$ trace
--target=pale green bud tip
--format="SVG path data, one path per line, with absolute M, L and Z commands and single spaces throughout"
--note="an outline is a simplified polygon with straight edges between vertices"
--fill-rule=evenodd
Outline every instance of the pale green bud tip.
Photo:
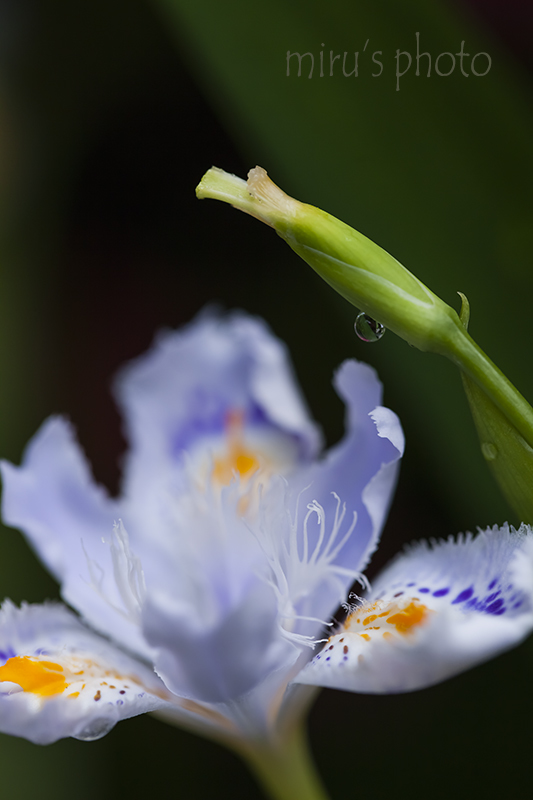
M 196 194 L 199 199 L 216 199 L 226 202 L 271 226 L 276 228 L 276 223 L 281 222 L 292 216 L 298 206 L 303 205 L 285 193 L 269 178 L 267 172 L 261 167 L 257 166 L 249 171 L 247 182 L 214 166 L 207 171 L 196 189 Z

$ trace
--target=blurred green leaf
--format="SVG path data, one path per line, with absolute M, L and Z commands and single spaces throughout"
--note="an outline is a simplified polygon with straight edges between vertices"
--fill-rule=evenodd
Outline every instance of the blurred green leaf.
M 474 382 L 467 373 L 463 371 L 462 376 L 463 384 L 480 441 L 481 451 L 503 494 L 520 519 L 529 524 L 533 524 L 533 449 L 509 420 L 480 386 Z M 462 323 L 467 330 L 470 316 L 470 306 L 467 298 L 462 294 L 461 299 L 462 303 L 460 317 Z
M 481 451 L 502 492 L 520 520 L 533 525 L 533 450 L 503 414 L 479 387 L 463 372 L 463 380 L 466 393 L 481 444 Z

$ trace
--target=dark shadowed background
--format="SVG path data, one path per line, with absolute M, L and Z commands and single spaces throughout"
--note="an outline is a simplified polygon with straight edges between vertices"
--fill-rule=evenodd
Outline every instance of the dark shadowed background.
M 269 229 L 221 204 L 196 201 L 193 187 L 212 163 L 242 176 L 258 162 L 289 193 L 332 212 L 385 247 L 447 301 L 458 308 L 457 290 L 467 293 L 472 306 L 471 333 L 525 395 L 533 399 L 531 360 L 533 121 L 531 106 L 533 7 L 530 3 L 464 0 L 297 1 L 181 0 L 2 0 L 0 12 L 0 454 L 18 463 L 24 446 L 46 416 L 60 411 L 72 417 L 98 480 L 117 492 L 122 441 L 119 419 L 108 391 L 111 376 L 120 363 L 146 349 L 158 328 L 183 324 L 210 301 L 262 315 L 289 345 L 306 396 L 330 443 L 341 436 L 343 409 L 330 387 L 331 373 L 344 358 L 354 356 L 376 365 L 384 382 L 386 403 L 401 415 L 408 441 L 396 501 L 370 574 L 412 538 L 444 536 L 514 519 L 485 469 L 456 370 L 444 360 L 415 351 L 389 333 L 378 343 L 366 346 L 353 335 L 354 310 L 334 294 Z M 428 691 L 403 696 L 371 697 L 324 691 L 309 719 L 313 750 L 332 797 L 531 798 L 532 644 L 528 643 L 495 661 Z M 144 716 L 121 724 L 105 739 L 88 745 L 70 739 L 46 748 L 0 736 L 0 798 L 106 800 L 128 794 L 162 798 L 261 797 L 241 763 L 216 746 Z M 0 596 L 36 601 L 59 594 L 16 531 L 1 529 Z M 313 76 L 306 57 L 299 78 L 294 57 L 287 77 L 287 51 L 314 54 Z M 346 71 L 352 70 L 358 50 L 358 77 L 342 75 L 342 53 L 347 52 Z M 330 75 L 330 52 L 341 55 Z M 464 40 L 464 72 L 457 55 Z

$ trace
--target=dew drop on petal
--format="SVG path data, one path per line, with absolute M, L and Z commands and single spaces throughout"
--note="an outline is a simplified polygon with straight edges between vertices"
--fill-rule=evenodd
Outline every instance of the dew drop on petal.
M 116 722 L 116 719 L 108 717 L 101 717 L 93 720 L 86 725 L 73 735 L 75 738 L 81 741 L 94 741 L 99 739 L 106 735 L 114 726 Z
M 365 342 L 374 342 L 380 340 L 384 334 L 386 329 L 381 323 L 375 320 L 364 312 L 360 312 L 357 317 L 354 326 L 355 331 L 358 338 Z

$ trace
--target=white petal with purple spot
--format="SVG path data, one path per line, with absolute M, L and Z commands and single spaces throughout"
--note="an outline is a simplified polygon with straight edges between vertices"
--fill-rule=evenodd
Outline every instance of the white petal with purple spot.
M 40 744 L 46 744 L 67 736 L 88 740 L 100 738 L 120 720 L 142 713 L 157 710 L 176 710 L 176 704 L 167 689 L 150 668 L 127 655 L 83 626 L 75 616 L 64 607 L 56 604 L 40 605 L 25 605 L 19 609 L 7 600 L 0 610 L 0 730 L 11 735 L 22 736 Z
M 533 630 L 533 535 L 529 527 L 523 525 L 519 531 L 505 526 L 480 532 L 475 538 L 470 535 L 430 545 L 422 542 L 397 558 L 376 580 L 373 590 L 365 601 L 351 612 L 343 626 L 297 677 L 299 682 L 369 693 L 404 692 L 432 685 L 488 659 L 519 643 Z

